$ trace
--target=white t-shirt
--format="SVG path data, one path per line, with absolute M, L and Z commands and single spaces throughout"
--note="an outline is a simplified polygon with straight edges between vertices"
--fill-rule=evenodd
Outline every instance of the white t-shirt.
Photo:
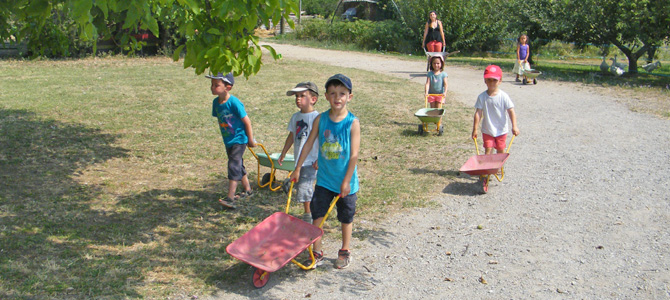
M 498 90 L 497 96 L 489 96 L 486 90 L 478 96 L 475 106 L 478 109 L 482 109 L 483 113 L 481 122 L 482 126 L 481 131 L 491 136 L 498 137 L 509 132 L 508 119 L 509 121 L 507 110 L 514 107 L 514 105 L 509 96 L 509 95 L 501 90 Z
M 288 130 L 293 133 L 294 141 L 294 156 L 297 163 L 303 147 L 312 129 L 314 120 L 319 114 L 316 110 L 309 113 L 296 112 L 291 118 L 288 125 Z M 311 166 L 318 158 L 318 137 L 302 166 Z

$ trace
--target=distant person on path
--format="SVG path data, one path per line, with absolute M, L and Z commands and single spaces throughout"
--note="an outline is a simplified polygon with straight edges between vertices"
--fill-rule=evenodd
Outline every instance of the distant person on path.
M 437 15 L 435 11 L 431 11 L 429 14 L 429 20 L 426 22 L 423 37 L 423 41 L 422 43 L 426 49 L 427 52 L 442 52 L 445 44 L 445 40 L 442 22 L 437 19 Z
M 523 69 L 530 70 L 530 65 L 528 62 L 530 50 L 529 48 L 527 35 L 523 34 L 518 38 L 517 49 L 516 51 L 517 55 L 517 60 L 514 66 L 513 71 L 516 75 L 516 82 L 521 82 L 520 78 L 523 74 Z
M 234 209 L 236 200 L 249 196 L 253 194 L 243 162 L 243 155 L 247 146 L 252 147 L 256 146 L 253 136 L 251 122 L 241 101 L 236 97 L 229 93 L 234 84 L 234 78 L 231 72 L 225 75 L 219 72 L 216 76 L 208 75 L 206 77 L 211 79 L 211 90 L 212 94 L 218 96 L 213 100 L 212 109 L 212 116 L 216 117 L 226 150 L 228 161 L 228 194 L 226 198 L 219 199 L 219 203 L 226 208 Z M 235 193 L 239 182 L 243 185 L 244 191 L 236 195 Z
M 425 86 L 425 96 L 430 104 L 430 108 L 439 108 L 445 103 L 446 95 L 448 88 L 448 76 L 446 72 L 444 72 L 444 61 L 441 55 L 436 55 L 431 57 L 430 61 L 431 71 L 427 72 L 427 78 Z M 439 95 L 440 96 L 430 96 L 433 95 Z
M 341 224 L 342 236 L 342 246 L 338 253 L 338 257 L 335 263 L 335 268 L 342 269 L 348 267 L 351 261 L 350 241 L 352 236 L 353 220 L 356 211 L 357 193 L 359 189 L 359 183 L 357 173 L 357 164 L 360 146 L 360 121 L 347 108 L 347 103 L 353 99 L 351 80 L 347 76 L 340 74 L 336 74 L 328 79 L 325 86 L 326 90 L 326 98 L 330 105 L 330 109 L 317 117 L 314 121 L 314 127 L 309 136 L 290 179 L 294 182 L 300 178 L 301 168 L 312 147 L 318 147 L 318 168 L 316 185 L 311 203 L 311 209 L 314 225 L 320 225 L 328 210 L 331 202 L 336 196 L 341 196 L 337 203 L 337 217 Z M 315 267 L 321 264 L 323 260 L 322 239 L 318 238 L 313 245 L 313 250 L 316 261 Z
M 292 115 L 288 125 L 288 134 L 282 151 L 277 161 L 281 165 L 289 149 L 294 145 L 294 159 L 299 158 L 301 153 L 310 133 L 313 129 L 313 122 L 319 114 L 314 107 L 318 99 L 319 94 L 317 86 L 311 82 L 301 82 L 292 89 L 287 91 L 286 95 L 291 96 L 295 95 L 295 104 L 300 110 Z M 318 147 L 313 147 L 301 167 L 300 177 L 295 184 L 296 194 L 295 201 L 303 204 L 304 212 L 302 218 L 305 222 L 312 223 L 312 218 L 310 206 L 316 179 L 317 169 Z
M 493 65 L 489 65 L 484 72 L 484 79 L 487 89 L 478 96 L 475 106 L 476 110 L 474 116 L 472 135 L 473 140 L 477 138 L 479 125 L 481 124 L 482 137 L 485 150 L 485 154 L 492 154 L 494 147 L 499 154 L 505 152 L 507 134 L 509 130 L 508 121 L 511 121 L 512 127 L 512 133 L 516 136 L 520 133 L 518 127 L 513 103 L 508 94 L 498 88 L 502 80 L 502 71 L 499 66 Z

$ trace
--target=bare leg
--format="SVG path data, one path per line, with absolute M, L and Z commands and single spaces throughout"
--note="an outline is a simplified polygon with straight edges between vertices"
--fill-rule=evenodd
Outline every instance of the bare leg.
M 352 235 L 353 223 L 342 223 L 341 227 L 342 229 L 342 248 L 340 249 L 349 250 L 350 248 L 350 243 Z
M 245 174 L 242 179 L 241 182 L 245 191 L 250 191 L 251 189 L 250 183 L 246 174 Z
M 234 199 L 237 186 L 238 185 L 238 181 L 233 180 L 229 180 L 229 187 L 228 194 L 228 198 L 233 199 Z
M 308 202 L 304 202 L 303 205 L 305 214 L 306 213 L 311 213 L 310 204 L 311 203 L 309 200 Z
M 320 237 L 314 242 L 313 247 L 313 251 L 316 252 L 320 252 L 322 249 L 322 238 Z M 321 222 L 323 219 L 323 217 L 313 220 L 313 225 L 318 226 L 319 226 Z

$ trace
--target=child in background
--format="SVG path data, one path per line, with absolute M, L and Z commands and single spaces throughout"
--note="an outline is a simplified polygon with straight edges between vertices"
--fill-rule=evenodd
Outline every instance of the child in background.
M 347 108 L 347 103 L 353 98 L 351 81 L 346 75 L 336 74 L 328 79 L 326 83 L 326 98 L 330 105 L 330 109 L 317 117 L 314 121 L 313 128 L 307 140 L 291 178 L 294 182 L 300 178 L 301 168 L 312 147 L 318 147 L 318 167 L 317 180 L 311 204 L 311 212 L 314 219 L 313 224 L 318 226 L 323 219 L 333 199 L 339 194 L 340 198 L 337 203 L 337 218 L 341 222 L 342 238 L 342 247 L 338 252 L 338 257 L 335 263 L 335 268 L 342 269 L 348 267 L 351 261 L 350 243 L 351 239 L 359 184 L 357 174 L 357 164 L 360 145 L 360 121 Z M 313 248 L 317 266 L 321 264 L 323 259 L 322 241 L 320 237 L 315 242 Z
M 216 76 L 208 75 L 206 77 L 211 79 L 211 90 L 212 94 L 218 96 L 213 100 L 212 109 L 212 116 L 217 118 L 219 127 L 223 140 L 228 158 L 228 194 L 226 199 L 219 199 L 219 203 L 225 207 L 233 209 L 236 207 L 235 201 L 253 194 L 243 162 L 243 155 L 247 146 L 252 147 L 256 146 L 254 141 L 251 123 L 242 103 L 239 99 L 229 93 L 234 84 L 234 78 L 231 72 L 225 75 L 219 72 Z M 244 192 L 235 194 L 239 181 L 243 184 Z
M 530 69 L 530 64 L 528 63 L 529 55 L 529 50 L 528 39 L 527 35 L 523 34 L 518 38 L 517 48 L 516 53 L 517 51 L 517 60 L 514 66 L 513 71 L 516 75 L 516 82 L 520 82 L 520 76 L 523 75 L 523 70 L 526 69 L 526 70 Z
M 516 137 L 519 133 L 513 104 L 508 94 L 498 88 L 502 80 L 502 70 L 497 65 L 489 65 L 484 72 L 484 81 L 487 86 L 487 90 L 478 96 L 475 106 L 476 110 L 474 116 L 474 120 L 472 132 L 472 138 L 476 139 L 480 122 L 482 123 L 481 128 L 485 150 L 485 154 L 492 154 L 494 147 L 499 154 L 504 152 L 506 145 L 506 138 L 509 130 L 507 121 L 511 121 L 513 133 Z
M 317 86 L 311 82 L 301 82 L 285 94 L 289 96 L 295 95 L 295 104 L 301 110 L 293 114 L 289 122 L 288 127 L 289 132 L 280 156 L 277 162 L 281 165 L 290 147 L 294 144 L 294 158 L 299 158 L 304 145 L 312 129 L 313 122 L 319 113 L 314 108 L 319 95 Z M 313 147 L 301 167 L 300 177 L 295 185 L 296 193 L 295 201 L 303 203 L 304 213 L 302 218 L 305 222 L 312 223 L 312 218 L 310 206 L 311 200 L 314 190 L 314 183 L 316 179 L 316 167 L 318 155 L 318 147 Z
M 440 108 L 443 103 L 445 103 L 446 95 L 448 88 L 447 73 L 443 72 L 444 68 L 444 61 L 441 55 L 436 55 L 431 57 L 430 63 L 431 69 L 427 74 L 427 78 L 425 86 L 425 96 L 430 104 L 430 108 Z M 439 94 L 442 96 L 429 96 L 429 94 Z

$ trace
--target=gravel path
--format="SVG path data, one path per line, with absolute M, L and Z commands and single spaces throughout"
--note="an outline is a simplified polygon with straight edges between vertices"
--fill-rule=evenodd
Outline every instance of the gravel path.
M 390 218 L 380 224 L 359 221 L 356 227 L 371 231 L 370 237 L 363 241 L 353 240 L 354 260 L 350 268 L 341 271 L 331 268 L 334 253 L 327 253 L 326 266 L 307 273 L 293 266 L 273 273 L 266 287 L 258 290 L 248 286 L 222 289 L 216 296 L 221 299 L 267 298 L 272 299 L 420 299 L 670 299 L 670 198 L 669 194 L 670 142 L 667 131 L 670 121 L 632 112 L 617 102 L 617 95 L 607 94 L 607 90 L 574 83 L 543 81 L 534 86 L 520 86 L 508 74 L 501 86 L 515 102 L 521 134 L 512 147 L 512 155 L 505 165 L 506 179 L 502 182 L 493 181 L 489 194 L 480 195 L 475 187 L 474 178 L 464 175 L 447 184 L 435 200 L 442 204 L 440 208 L 416 209 L 399 218 Z M 314 49 L 274 44 L 275 49 L 287 59 L 300 59 L 379 72 L 423 83 L 425 78 L 410 78 L 409 74 L 426 67 L 423 63 L 395 59 L 387 56 Z M 484 87 L 481 69 L 448 66 L 450 92 L 470 107 Z M 330 241 L 324 249 L 337 249 L 339 241 Z

